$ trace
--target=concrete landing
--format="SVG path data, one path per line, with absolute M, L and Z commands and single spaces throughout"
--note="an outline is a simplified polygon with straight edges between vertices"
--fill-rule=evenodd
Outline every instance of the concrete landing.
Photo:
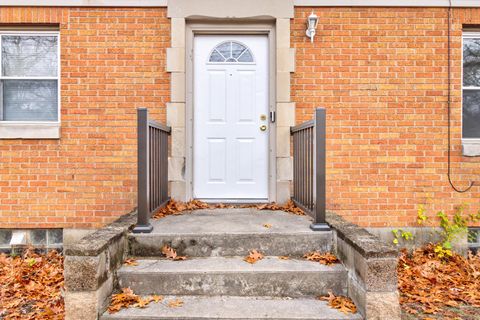
M 269 222 L 272 226 L 269 231 L 279 233 L 292 232 L 297 233 L 306 232 L 310 232 L 309 226 L 312 219 L 308 216 L 300 216 L 281 211 L 259 210 L 252 208 L 241 208 L 239 209 L 219 209 L 197 210 L 177 216 L 170 216 L 160 219 L 151 221 L 154 228 L 153 234 L 179 234 L 183 235 L 195 233 L 211 234 L 226 233 L 250 233 L 254 232 L 261 233 L 265 232 L 264 224 Z
M 200 295 L 263 296 L 286 297 L 316 296 L 325 294 L 329 291 L 342 295 L 346 295 L 347 279 L 347 272 L 343 265 L 339 264 L 327 266 L 314 262 L 303 260 L 282 260 L 277 257 L 266 257 L 252 265 L 244 261 L 242 257 L 211 257 L 207 258 L 196 258 L 183 261 L 157 260 L 138 260 L 138 266 L 124 266 L 118 271 L 118 275 L 120 287 L 130 287 L 135 293 L 143 295 L 155 294 L 188 295 Z
M 136 320 L 143 320 L 147 319 L 156 320 L 201 320 L 208 319 L 243 320 L 263 319 L 278 320 L 359 320 L 363 318 L 357 313 L 346 315 L 338 311 L 327 306 L 326 302 L 312 298 L 290 299 L 282 298 L 217 296 L 211 297 L 187 296 L 179 296 L 169 297 L 168 295 L 162 303 L 152 303 L 147 307 L 143 309 L 136 308 L 124 309 L 117 313 L 111 315 L 106 313 L 100 318 L 103 320 L 123 320 L 127 319 Z M 185 303 L 182 307 L 175 308 L 171 308 L 167 306 L 168 301 L 179 298 Z
M 198 210 L 178 216 L 170 216 L 157 220 L 152 220 L 153 232 L 148 234 L 131 234 L 129 238 L 131 255 L 140 257 L 161 256 L 161 249 L 164 244 L 172 246 L 179 254 L 194 257 L 223 256 L 239 256 L 246 255 L 250 249 L 258 249 L 266 255 L 277 256 L 285 255 L 296 256 L 301 256 L 307 252 L 316 250 L 323 251 L 331 251 L 332 239 L 332 232 L 315 232 L 310 229 L 311 219 L 307 216 L 299 216 L 281 211 L 262 211 L 254 209 L 216 209 L 212 210 Z

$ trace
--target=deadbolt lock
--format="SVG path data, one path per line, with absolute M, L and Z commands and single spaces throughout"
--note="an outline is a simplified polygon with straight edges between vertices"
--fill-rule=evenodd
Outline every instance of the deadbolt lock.
M 266 131 L 267 130 L 267 126 L 265 125 L 261 125 L 260 128 L 261 131 Z
M 261 114 L 260 116 L 260 120 L 264 121 L 267 120 L 267 116 L 265 114 Z

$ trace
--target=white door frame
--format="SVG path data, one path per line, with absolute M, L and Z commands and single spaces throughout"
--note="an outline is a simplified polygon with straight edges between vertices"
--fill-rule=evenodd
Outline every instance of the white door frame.
M 193 55 L 194 37 L 201 34 L 220 35 L 224 34 L 241 35 L 249 34 L 254 35 L 267 35 L 268 39 L 268 54 L 269 60 L 268 67 L 269 85 L 268 83 L 269 95 L 269 111 L 276 112 L 276 70 L 275 26 L 274 22 L 240 22 L 235 24 L 222 22 L 203 22 L 187 22 L 186 27 L 186 107 L 185 114 L 186 120 L 185 124 L 186 154 L 185 172 L 186 190 L 186 196 L 187 200 L 193 199 L 193 118 L 194 98 L 193 92 L 194 84 L 194 78 L 193 74 L 194 66 Z M 276 122 L 269 121 L 269 140 L 268 169 L 269 173 L 268 178 L 268 202 L 276 202 Z

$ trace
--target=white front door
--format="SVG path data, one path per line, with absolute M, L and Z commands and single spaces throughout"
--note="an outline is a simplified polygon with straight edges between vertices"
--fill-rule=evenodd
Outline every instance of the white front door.
M 201 35 L 194 38 L 194 96 L 193 175 L 193 194 L 195 198 L 214 201 L 231 200 L 268 200 L 268 140 L 269 123 L 268 60 L 268 42 L 266 36 L 248 35 Z

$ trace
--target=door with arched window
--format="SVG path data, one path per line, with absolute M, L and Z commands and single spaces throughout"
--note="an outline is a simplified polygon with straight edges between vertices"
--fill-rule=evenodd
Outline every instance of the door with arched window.
M 195 37 L 194 46 L 193 141 L 193 196 L 198 199 L 217 201 L 234 200 L 238 201 L 261 200 L 268 200 L 268 112 L 269 108 L 268 75 L 268 42 L 266 36 L 252 35 L 201 35 Z

